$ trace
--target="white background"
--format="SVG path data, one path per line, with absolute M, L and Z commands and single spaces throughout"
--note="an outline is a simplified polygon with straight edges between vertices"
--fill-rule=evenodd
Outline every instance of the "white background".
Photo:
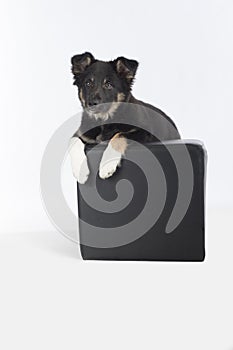
M 84 349 L 186 349 L 214 349 L 233 350 L 232 316 L 233 308 L 232 298 L 231 267 L 233 262 L 231 217 L 233 208 L 232 193 L 233 164 L 232 160 L 233 76 L 233 2 L 229 0 L 166 0 L 144 1 L 139 4 L 135 1 L 115 1 L 27 0 L 15 1 L 0 1 L 0 119 L 0 158 L 1 162 L 0 201 L 0 305 L 0 348 L 5 349 L 76 349 L 80 346 Z M 173 117 L 183 137 L 203 140 L 208 151 L 207 222 L 207 258 L 204 264 L 120 263 L 84 263 L 78 259 L 78 247 L 58 234 L 46 216 L 41 202 L 39 184 L 40 164 L 44 149 L 52 133 L 69 117 L 80 111 L 80 106 L 70 72 L 70 56 L 90 50 L 98 59 L 109 60 L 121 55 L 140 61 L 134 92 L 136 97 L 159 107 Z M 75 206 L 75 187 L 71 176 L 67 188 L 73 189 L 70 199 Z

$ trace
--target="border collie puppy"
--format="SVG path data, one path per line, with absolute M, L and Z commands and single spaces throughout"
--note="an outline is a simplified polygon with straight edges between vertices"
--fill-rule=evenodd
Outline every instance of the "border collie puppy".
M 99 167 L 99 174 L 100 178 L 105 179 L 112 176 L 121 163 L 121 159 L 125 153 L 130 140 L 134 140 L 142 143 L 156 141 L 162 141 L 180 139 L 180 135 L 173 121 L 163 112 L 159 109 L 151 105 L 138 100 L 134 98 L 131 91 L 138 65 L 138 61 L 120 57 L 112 61 L 106 62 L 95 59 L 91 53 L 86 52 L 82 54 L 73 56 L 71 60 L 74 83 L 78 88 L 78 93 L 83 109 L 81 124 L 79 128 L 70 140 L 70 151 L 73 174 L 77 181 L 82 184 L 86 182 L 89 174 L 89 170 L 87 160 L 85 153 L 85 146 L 89 144 L 97 144 L 104 141 L 106 145 Z M 146 124 L 146 130 L 142 128 Z M 126 108 L 131 105 L 133 108 Z

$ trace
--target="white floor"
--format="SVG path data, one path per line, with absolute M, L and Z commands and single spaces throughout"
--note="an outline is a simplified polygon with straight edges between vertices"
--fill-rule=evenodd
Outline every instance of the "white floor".
M 20 233 L 1 233 L 0 240 L 0 349 L 46 350 L 73 349 L 111 349 L 206 350 L 233 350 L 233 286 L 232 282 L 233 268 L 232 229 L 231 212 L 211 212 L 208 219 L 207 248 L 208 255 L 205 263 L 154 263 L 84 262 L 80 259 L 77 246 L 56 232 Z

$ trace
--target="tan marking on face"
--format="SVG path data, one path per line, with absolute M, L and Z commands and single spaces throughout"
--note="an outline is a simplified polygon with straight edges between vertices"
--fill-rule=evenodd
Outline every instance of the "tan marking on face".
M 117 102 L 123 102 L 125 98 L 125 94 L 121 92 L 122 93 L 118 93 L 117 96 Z
M 111 117 L 112 117 L 114 113 L 117 109 L 119 107 L 119 103 L 117 102 L 112 102 L 112 103 L 108 111 L 108 115 Z
M 118 133 L 114 135 L 110 141 L 111 145 L 115 150 L 119 152 L 123 155 L 124 154 L 127 147 L 127 141 L 125 137 L 121 136 L 121 135 L 122 134 Z
M 83 96 L 83 90 L 81 89 L 79 93 L 79 97 L 83 107 L 85 106 L 85 100 Z

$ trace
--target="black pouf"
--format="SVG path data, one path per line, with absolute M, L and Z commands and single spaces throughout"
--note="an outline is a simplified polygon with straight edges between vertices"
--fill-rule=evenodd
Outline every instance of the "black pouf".
M 206 152 L 202 144 L 197 141 L 172 141 L 165 143 L 146 143 L 143 148 L 133 145 L 129 145 L 129 152 L 148 165 L 154 175 L 152 189 L 158 187 L 158 194 L 164 181 L 161 180 L 161 171 L 148 160 L 147 164 L 148 149 L 157 161 L 163 172 L 166 185 L 166 196 L 164 205 L 159 216 L 153 225 L 146 231 L 134 236 L 134 232 L 126 232 L 126 245 L 123 238 L 122 244 L 113 242 L 112 229 L 119 227 L 119 231 L 123 227 L 127 230 L 127 224 L 139 216 L 142 212 L 148 197 L 148 180 L 144 170 L 132 161 L 124 158 L 121 166 L 111 178 L 103 180 L 98 177 L 98 166 L 105 146 L 101 145 L 96 148 L 89 147 L 86 151 L 91 172 L 88 181 L 83 185 L 78 185 L 79 230 L 81 254 L 84 260 L 140 260 L 163 261 L 203 261 L 205 257 L 205 246 L 204 242 L 205 232 L 205 182 Z M 84 197 L 86 191 L 95 192 L 111 206 L 111 201 L 116 200 L 117 196 L 116 190 L 118 182 L 124 178 L 130 182 L 133 189 L 133 196 L 129 204 L 119 211 L 105 212 L 102 207 L 98 208 L 98 200 L 93 207 Z M 193 175 L 192 190 L 189 204 L 185 211 L 182 219 L 171 232 L 167 232 L 167 226 L 177 200 L 177 196 L 181 185 L 184 186 L 183 191 L 185 198 L 186 186 Z M 180 182 L 177 167 L 177 158 L 180 165 L 190 163 L 192 170 L 192 176 L 187 171 L 187 178 Z M 161 199 L 155 195 L 153 199 L 155 209 Z M 149 219 L 153 217 L 153 207 L 147 214 Z M 92 226 L 92 233 L 88 232 L 88 226 L 85 222 Z M 116 228 L 113 239 L 118 238 Z M 132 230 L 130 224 L 128 230 Z

